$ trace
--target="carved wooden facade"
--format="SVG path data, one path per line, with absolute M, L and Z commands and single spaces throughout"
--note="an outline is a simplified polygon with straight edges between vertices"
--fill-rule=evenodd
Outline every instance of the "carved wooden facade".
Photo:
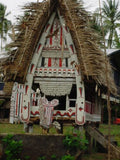
M 28 122 L 31 117 L 39 117 L 40 113 L 39 106 L 39 100 L 41 95 L 46 97 L 50 101 L 55 98 L 59 100 L 59 105 L 54 108 L 54 113 L 53 115 L 54 119 L 62 119 L 73 120 L 79 125 L 83 125 L 87 121 L 99 122 L 101 118 L 100 113 L 101 115 L 101 100 L 95 92 L 95 86 L 88 86 L 91 84 L 85 84 L 81 76 L 81 71 L 79 70 L 77 65 L 79 64 L 74 43 L 73 42 L 71 34 L 70 34 L 68 26 L 66 26 L 63 18 L 60 14 L 59 10 L 52 14 L 48 22 L 45 27 L 35 51 L 31 62 L 29 68 L 27 75 L 25 84 L 19 84 L 15 81 L 13 88 L 11 99 L 10 122 L 12 123 L 19 120 L 23 122 Z M 40 96 L 35 90 L 40 89 Z

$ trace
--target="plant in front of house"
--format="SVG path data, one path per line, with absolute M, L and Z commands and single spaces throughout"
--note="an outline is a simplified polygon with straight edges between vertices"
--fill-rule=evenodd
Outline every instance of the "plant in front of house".
M 75 160 L 74 156 L 68 155 L 64 155 L 66 156 L 62 156 L 61 160 Z
M 57 157 L 54 153 L 51 157 L 51 160 L 57 160 Z
M 43 157 L 40 157 L 36 160 L 45 160 L 46 159 L 45 156 L 41 156 Z
M 26 155 L 24 158 L 24 160 L 30 160 L 30 156 Z
M 80 157 L 83 152 L 84 151 L 88 148 L 87 147 L 88 142 L 84 134 L 79 131 L 78 130 L 76 136 L 72 135 L 74 134 L 67 134 L 64 139 L 63 142 L 64 145 L 67 149 L 67 155 L 73 156 L 74 154 L 74 160 L 75 160 L 79 157 Z
M 22 149 L 23 145 L 23 144 L 21 140 L 19 141 L 17 141 L 13 139 L 13 135 L 8 135 L 2 139 L 3 142 L 5 146 L 5 150 L 6 160 L 20 160 L 19 156 L 20 158 L 20 152 L 21 154 L 23 147 Z

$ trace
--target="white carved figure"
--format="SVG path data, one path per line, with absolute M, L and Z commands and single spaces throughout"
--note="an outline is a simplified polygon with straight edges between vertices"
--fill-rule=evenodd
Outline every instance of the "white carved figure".
M 53 116 L 52 118 L 53 114 L 54 107 L 58 105 L 59 101 L 56 99 L 51 100 L 53 101 L 49 101 L 44 97 L 43 96 L 40 100 L 39 106 L 40 118 L 40 125 L 45 128 L 49 128 L 52 122 Z

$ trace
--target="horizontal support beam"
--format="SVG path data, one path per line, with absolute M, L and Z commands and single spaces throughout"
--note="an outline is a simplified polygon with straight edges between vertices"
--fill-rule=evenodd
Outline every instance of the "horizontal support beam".
M 72 82 L 74 85 L 76 83 L 75 78 L 44 78 L 38 77 L 34 77 L 34 83 L 44 82 L 42 81 L 47 82 L 53 83 L 56 82 L 60 83 L 61 82 L 68 82 L 66 83 Z
M 119 99 L 115 97 L 110 96 L 110 100 L 111 102 L 120 103 L 120 99 Z M 108 96 L 104 94 L 102 94 L 102 99 L 108 100 L 107 99 Z

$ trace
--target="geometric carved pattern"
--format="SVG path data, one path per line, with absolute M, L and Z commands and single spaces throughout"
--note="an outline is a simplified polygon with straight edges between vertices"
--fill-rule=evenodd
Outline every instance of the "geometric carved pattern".
M 40 88 L 42 92 L 46 95 L 56 96 L 54 95 L 59 96 L 71 94 L 70 93 L 72 87 L 72 83 L 71 82 L 67 83 L 69 82 L 40 82 L 39 85 L 40 83 Z

